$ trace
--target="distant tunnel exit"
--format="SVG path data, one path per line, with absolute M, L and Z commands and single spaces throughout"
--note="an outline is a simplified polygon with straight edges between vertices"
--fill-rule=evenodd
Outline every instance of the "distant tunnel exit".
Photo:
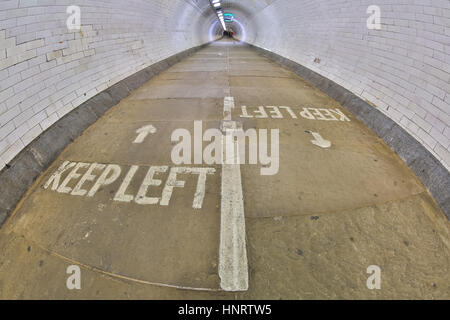
M 224 37 L 233 38 L 234 36 L 234 31 L 230 30 L 231 31 L 224 31 L 223 34 Z

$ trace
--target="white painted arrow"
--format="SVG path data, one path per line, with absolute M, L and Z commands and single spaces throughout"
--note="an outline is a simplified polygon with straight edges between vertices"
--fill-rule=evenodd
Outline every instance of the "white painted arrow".
M 319 133 L 315 132 L 307 131 L 312 134 L 314 138 L 314 140 L 311 140 L 312 143 L 322 148 L 330 148 L 332 144 L 331 143 L 330 141 L 323 138 Z
M 156 128 L 152 125 L 148 125 L 136 130 L 136 132 L 138 135 L 134 142 L 135 144 L 142 143 L 145 139 L 150 133 L 152 134 L 156 133 Z

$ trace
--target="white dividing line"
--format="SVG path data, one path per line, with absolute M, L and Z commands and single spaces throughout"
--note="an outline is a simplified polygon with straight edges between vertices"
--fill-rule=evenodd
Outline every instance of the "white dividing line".
M 231 97 L 226 97 L 224 101 L 224 120 L 221 125 L 224 132 L 222 139 L 223 154 L 222 173 L 221 196 L 221 221 L 219 263 L 219 276 L 221 280 L 221 288 L 226 291 L 244 291 L 248 290 L 248 266 L 246 248 L 246 239 L 243 197 L 238 147 L 237 143 L 233 138 L 233 133 L 236 129 L 236 123 L 231 120 L 231 112 L 234 107 L 234 99 Z
M 234 108 L 234 98 L 232 97 L 225 97 L 224 102 L 224 108 L 223 112 L 224 120 L 227 121 L 231 121 L 232 119 L 232 111 Z

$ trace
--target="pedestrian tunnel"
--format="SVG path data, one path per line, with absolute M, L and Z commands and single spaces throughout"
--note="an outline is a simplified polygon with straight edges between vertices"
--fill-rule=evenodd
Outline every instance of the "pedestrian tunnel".
M 0 9 L 0 299 L 403 299 L 448 298 L 449 269 L 450 161 L 450 87 L 448 5 L 442 2 L 422 5 L 412 1 L 401 6 L 375 5 L 366 1 L 296 1 L 172 0 L 91 2 L 67 7 L 38 0 L 32 3 L 5 0 Z M 81 289 L 68 277 L 77 269 L 81 275 Z

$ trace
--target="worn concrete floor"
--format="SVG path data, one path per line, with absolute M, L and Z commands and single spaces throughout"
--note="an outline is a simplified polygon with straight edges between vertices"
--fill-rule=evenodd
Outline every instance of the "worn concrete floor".
M 205 48 L 157 76 L 112 109 L 65 150 L 50 168 L 34 185 L 0 231 L 0 299 L 355 299 L 450 299 L 450 251 L 449 222 L 420 182 L 401 160 L 386 145 L 340 105 L 291 72 L 237 43 L 221 42 Z M 249 281 L 249 289 L 243 292 L 225 292 L 221 290 L 218 268 L 221 225 L 221 165 L 174 165 L 171 159 L 173 130 L 185 128 L 193 134 L 194 120 L 202 120 L 204 129 L 219 128 L 223 116 L 224 96 L 234 96 L 235 106 L 231 117 L 246 129 L 279 129 L 279 172 L 275 175 L 260 176 L 261 165 L 241 164 Z M 169 170 L 176 167 L 208 168 L 201 208 L 192 208 L 201 193 L 198 173 L 180 170 L 176 180 L 185 181 L 184 189 L 169 179 Z M 77 264 L 81 269 L 81 290 L 68 290 L 66 268 Z M 381 271 L 381 289 L 369 290 L 366 284 L 368 278 L 367 267 L 378 265 Z M 62 173 L 59 183 L 45 185 L 65 161 L 79 164 L 76 173 L 73 166 Z M 151 124 L 157 131 L 148 134 L 141 143 L 133 143 L 137 137 L 136 130 Z M 332 143 L 331 148 L 323 148 L 312 143 L 313 131 Z M 104 171 L 110 170 L 104 182 L 92 196 L 83 195 L 83 189 L 90 192 Z M 149 168 L 156 170 L 144 194 L 139 192 Z M 160 205 L 166 186 L 174 186 L 168 204 Z M 124 180 L 129 182 L 117 199 L 117 195 Z M 149 203 L 136 202 L 146 196 Z M 66 179 L 71 172 L 80 174 Z M 92 176 L 85 175 L 90 167 Z

